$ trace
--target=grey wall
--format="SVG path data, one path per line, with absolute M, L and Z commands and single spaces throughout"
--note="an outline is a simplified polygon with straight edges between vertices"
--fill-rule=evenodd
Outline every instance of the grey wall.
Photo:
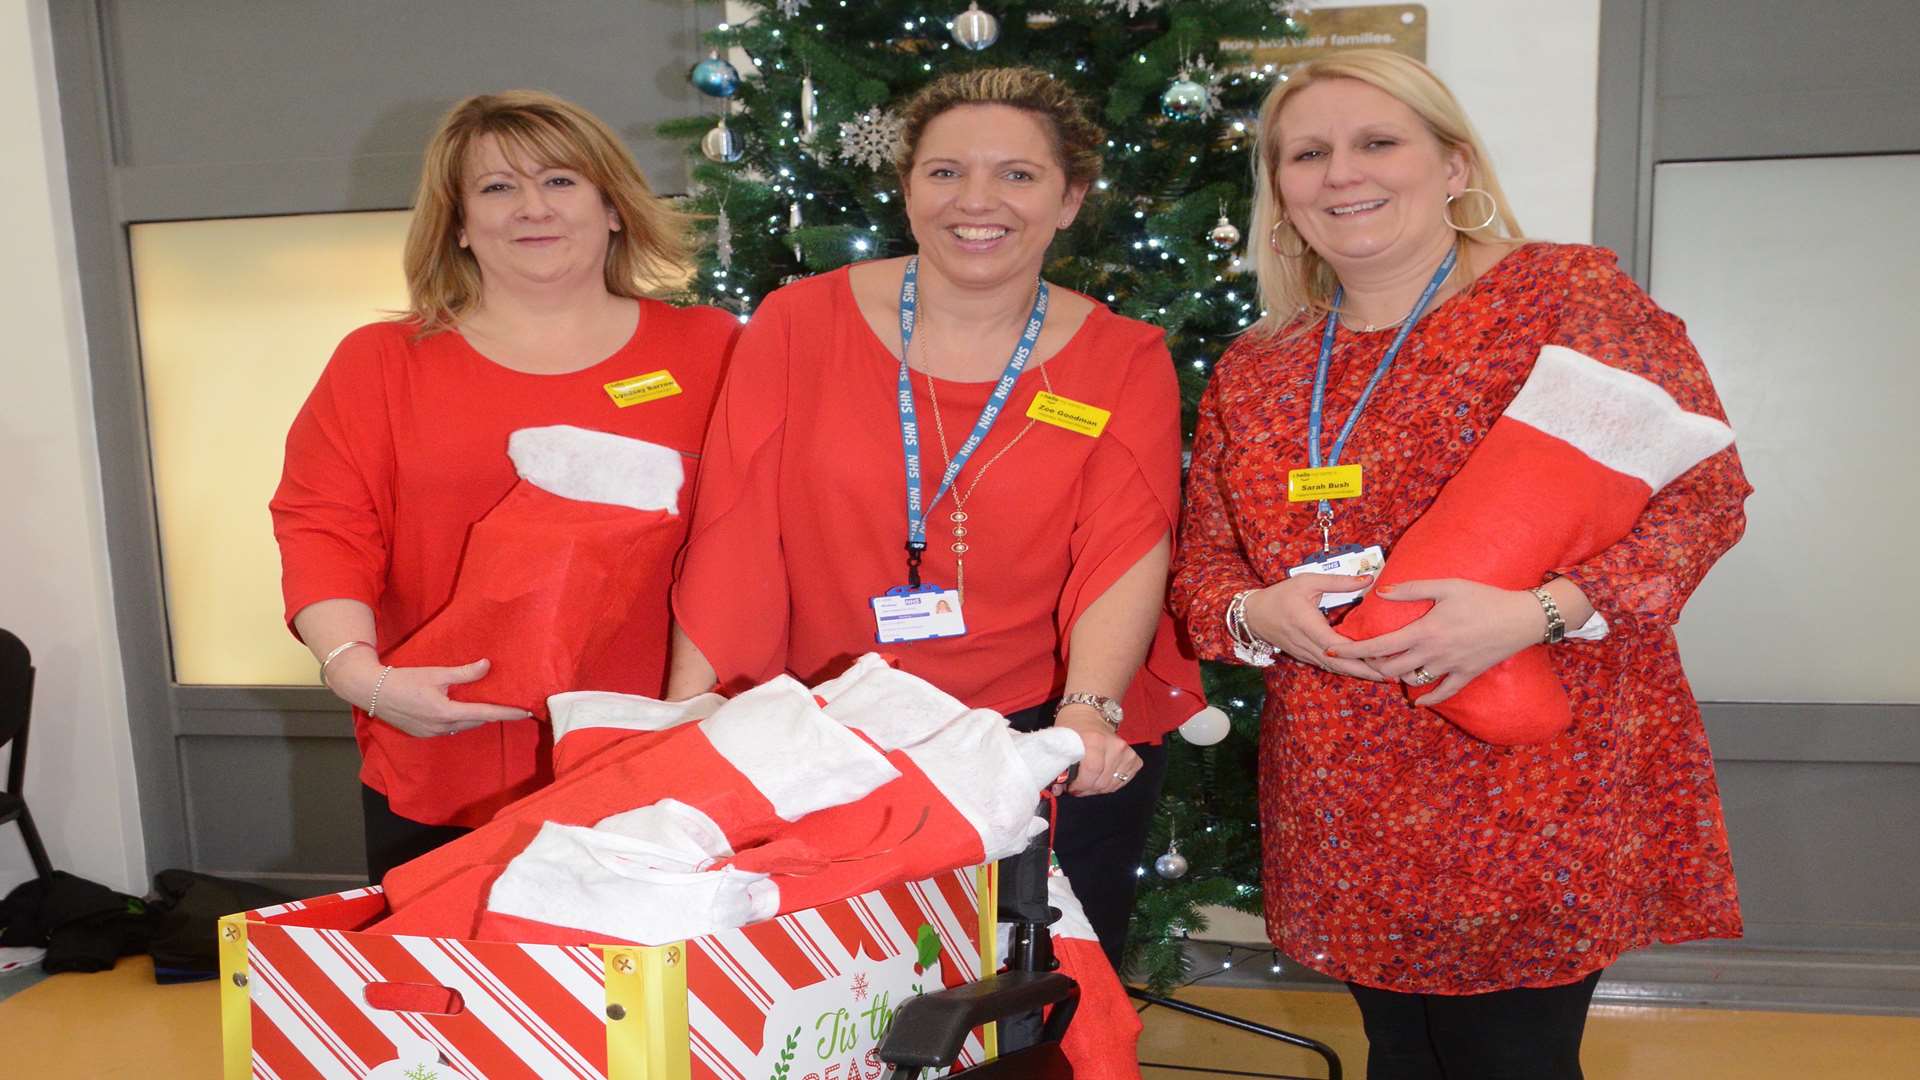
M 1920 815 L 1920 703 L 1860 704 L 1706 702 L 1705 711 L 1716 758 L 1747 928 L 1745 940 L 1651 950 L 1622 960 L 1601 988 L 1619 997 L 1920 1012 L 1920 866 L 1911 832 Z M 1648 285 L 1655 214 L 1654 168 L 1669 163 L 1920 152 L 1920 7 L 1907 0 L 1860 0 L 1812 6 L 1781 0 L 1603 0 L 1595 235 Z M 1838 191 L 1831 205 L 1806 207 L 1809 214 L 1863 212 Z
M 687 179 L 684 151 L 651 135 L 658 121 L 712 109 L 685 83 L 700 29 L 718 18 L 712 7 L 682 1 L 329 0 L 325 3 L 276 3 L 257 0 L 52 0 L 50 6 L 104 477 L 116 604 L 149 860 L 154 868 L 181 866 L 273 882 L 304 896 L 363 879 L 354 748 L 345 711 L 323 690 L 177 686 L 172 679 L 128 259 L 127 225 L 144 221 L 404 208 L 410 204 L 423 145 L 440 113 L 463 95 L 515 86 L 545 89 L 583 104 L 622 134 L 657 190 L 684 191 Z

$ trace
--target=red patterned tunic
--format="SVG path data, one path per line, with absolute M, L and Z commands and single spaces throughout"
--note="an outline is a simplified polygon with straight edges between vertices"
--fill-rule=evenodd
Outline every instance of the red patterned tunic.
M 1276 946 L 1300 962 L 1340 979 L 1402 992 L 1460 994 L 1571 982 L 1648 942 L 1738 935 L 1742 927 L 1709 746 L 1671 631 L 1684 602 L 1715 559 L 1741 536 L 1748 485 L 1730 446 L 1656 493 L 1629 536 L 1583 565 L 1563 567 L 1612 626 L 1603 642 L 1566 642 L 1551 651 L 1575 713 L 1572 729 L 1545 744 L 1507 747 L 1485 743 L 1407 701 L 1401 688 L 1354 679 L 1282 658 L 1267 674 L 1261 754 L 1267 929 Z M 1518 391 L 1543 345 L 1557 344 L 1659 383 L 1686 409 L 1723 420 L 1724 412 L 1679 319 L 1660 310 L 1599 248 L 1533 243 L 1513 252 L 1419 322 L 1358 424 L 1342 460 L 1365 464 L 1365 496 L 1337 506 L 1336 542 L 1391 544 L 1424 512 Z M 1202 400 L 1172 599 L 1203 657 L 1232 660 L 1223 614 L 1234 593 L 1276 582 L 1319 547 L 1314 502 L 1288 503 L 1286 471 L 1305 464 L 1305 435 L 1319 324 L 1303 335 L 1241 340 L 1222 359 Z M 1325 411 L 1330 432 L 1343 422 L 1394 334 L 1342 332 L 1333 352 Z

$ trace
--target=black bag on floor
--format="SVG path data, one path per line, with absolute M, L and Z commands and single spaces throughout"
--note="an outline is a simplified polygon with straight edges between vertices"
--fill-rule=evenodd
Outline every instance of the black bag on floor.
M 0 901 L 0 946 L 46 948 L 42 967 L 48 974 L 110 970 L 120 956 L 146 952 L 152 931 L 152 914 L 142 899 L 113 891 L 106 886 L 57 870 L 50 876 L 24 882 Z
M 166 983 L 202 980 L 219 977 L 218 921 L 222 916 L 283 903 L 295 899 L 259 885 L 180 869 L 167 869 L 155 875 L 157 920 L 150 945 L 157 982 Z

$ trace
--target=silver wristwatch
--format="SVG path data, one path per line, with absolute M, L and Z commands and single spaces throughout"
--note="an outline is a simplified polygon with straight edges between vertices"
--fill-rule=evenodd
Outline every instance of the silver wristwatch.
M 1090 706 L 1096 710 L 1107 725 L 1117 734 L 1123 720 L 1123 708 L 1117 700 L 1087 692 L 1077 692 L 1064 695 L 1060 700 L 1059 707 L 1075 704 Z

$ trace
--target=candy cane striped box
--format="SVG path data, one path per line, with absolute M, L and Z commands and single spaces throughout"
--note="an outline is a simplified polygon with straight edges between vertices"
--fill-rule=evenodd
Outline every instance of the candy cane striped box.
M 915 994 L 975 980 L 994 969 L 995 869 L 989 865 L 895 886 L 737 930 L 668 945 L 571 947 L 363 933 L 388 910 L 378 887 L 232 915 L 220 923 L 225 1079 L 368 1078 L 377 1080 L 875 1080 L 886 1072 L 873 1049 L 898 1005 Z M 991 1025 L 970 1037 L 959 1065 L 976 1063 L 995 1054 Z

